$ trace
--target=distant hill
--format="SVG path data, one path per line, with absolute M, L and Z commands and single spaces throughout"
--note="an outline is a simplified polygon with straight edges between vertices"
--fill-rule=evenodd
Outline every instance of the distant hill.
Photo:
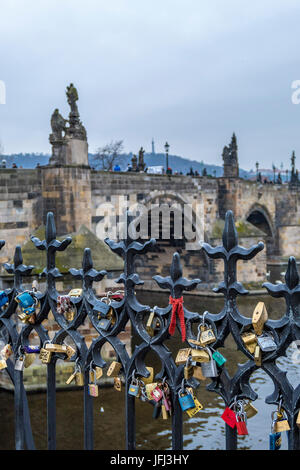
M 208 175 L 219 177 L 223 175 L 223 167 L 220 165 L 215 165 L 188 159 L 177 155 L 169 155 L 169 166 L 172 168 L 173 172 L 181 172 L 185 174 L 193 168 L 194 173 L 196 169 L 200 175 L 205 167 Z M 7 161 L 7 167 L 11 168 L 13 163 L 16 163 L 18 167 L 29 168 L 35 168 L 39 162 L 40 165 L 47 165 L 50 157 L 50 154 L 38 153 L 18 153 L 20 154 L 0 155 L 0 161 L 4 159 Z M 146 153 L 144 154 L 146 166 L 165 166 L 166 162 L 165 154 L 159 153 L 154 154 Z M 126 170 L 128 163 L 130 163 L 133 155 L 131 152 L 127 154 L 122 154 L 120 158 L 120 166 L 122 170 Z M 91 166 L 97 169 L 97 165 L 93 154 L 89 154 L 89 161 Z M 252 174 L 240 168 L 240 176 L 244 178 L 248 178 Z

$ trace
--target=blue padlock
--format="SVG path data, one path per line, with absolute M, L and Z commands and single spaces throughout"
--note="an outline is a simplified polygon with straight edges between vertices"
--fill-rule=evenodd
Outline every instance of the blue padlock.
M 281 432 L 276 432 L 278 433 L 270 433 L 269 438 L 269 449 L 272 450 L 279 450 L 281 447 L 282 440 L 281 436 Z
M 0 294 L 0 307 L 4 306 L 9 300 L 7 294 L 6 295 L 5 291 L 1 291 Z
M 29 292 L 24 292 L 16 296 L 15 300 L 19 303 L 21 308 L 24 309 L 24 308 L 33 307 L 33 304 L 34 306 L 36 302 L 35 300 L 30 294 Z
M 181 407 L 183 411 L 185 411 L 189 409 L 195 408 L 196 405 L 195 404 L 192 394 L 188 392 L 183 392 L 181 389 L 178 393 L 179 397 L 179 402 Z

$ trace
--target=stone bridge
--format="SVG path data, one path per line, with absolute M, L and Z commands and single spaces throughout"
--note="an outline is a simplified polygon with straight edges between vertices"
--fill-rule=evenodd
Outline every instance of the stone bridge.
M 83 224 L 98 238 L 103 231 L 105 215 L 102 208 L 107 207 L 109 220 L 115 220 L 119 229 L 122 223 L 123 206 L 120 202 L 125 201 L 130 205 L 141 204 L 146 208 L 148 221 L 151 227 L 150 210 L 153 205 L 175 206 L 174 211 L 180 211 L 185 206 L 190 207 L 190 225 L 197 230 L 196 216 L 200 214 L 201 226 L 197 237 L 218 245 L 221 236 L 225 212 L 230 209 L 234 212 L 241 244 L 246 246 L 262 239 L 266 242 L 266 249 L 254 262 L 252 276 L 256 282 L 265 281 L 266 260 L 276 262 L 284 260 L 291 254 L 300 257 L 300 239 L 299 235 L 300 215 L 299 186 L 289 184 L 263 184 L 242 179 L 238 177 L 237 144 L 234 135 L 229 147 L 225 147 L 223 152 L 224 168 L 224 178 L 214 178 L 206 176 L 198 177 L 179 175 L 151 175 L 144 172 L 117 172 L 95 171 L 88 165 L 88 147 L 85 129 L 77 116 L 70 114 L 70 127 L 66 128 L 64 133 L 51 122 L 53 131 L 50 137 L 52 156 L 48 165 L 31 170 L 19 169 L 0 169 L 0 220 L 1 238 L 6 239 L 6 246 L 1 252 L 1 262 L 11 259 L 13 246 L 17 243 L 23 244 L 34 231 L 45 221 L 46 213 L 50 210 L 55 213 L 58 234 L 77 233 Z M 208 282 L 217 278 L 218 268 L 212 267 L 202 250 L 191 247 L 190 240 L 174 238 L 175 218 L 170 218 L 171 233 L 169 238 L 165 238 L 161 221 L 158 236 L 158 246 L 145 260 L 142 256 L 138 261 L 145 276 L 167 272 L 173 250 L 181 251 L 186 274 L 201 278 Z M 241 266 L 241 281 L 249 282 L 250 273 Z

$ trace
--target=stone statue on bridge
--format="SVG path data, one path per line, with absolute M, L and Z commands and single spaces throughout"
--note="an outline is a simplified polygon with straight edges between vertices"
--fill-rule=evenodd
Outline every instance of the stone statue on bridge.
M 58 109 L 56 108 L 53 113 L 51 117 L 52 138 L 54 140 L 62 140 L 63 138 L 63 133 L 64 131 L 65 133 L 67 120 L 65 120 L 61 114 L 60 114 Z
M 68 87 L 67 85 L 66 94 L 68 103 L 70 106 L 71 110 L 69 114 L 69 126 L 66 130 L 67 135 L 71 136 L 74 138 L 81 140 L 87 140 L 86 130 L 80 120 L 80 117 L 77 105 L 78 98 L 79 99 L 77 90 L 75 86 L 71 83 Z

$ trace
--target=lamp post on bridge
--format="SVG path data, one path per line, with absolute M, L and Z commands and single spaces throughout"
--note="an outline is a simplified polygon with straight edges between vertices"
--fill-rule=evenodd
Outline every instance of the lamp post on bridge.
M 168 157 L 169 157 L 168 153 L 169 151 L 169 147 L 170 147 L 168 143 L 169 142 L 166 142 L 164 148 L 165 146 L 166 160 L 166 174 L 168 174 L 169 162 Z

